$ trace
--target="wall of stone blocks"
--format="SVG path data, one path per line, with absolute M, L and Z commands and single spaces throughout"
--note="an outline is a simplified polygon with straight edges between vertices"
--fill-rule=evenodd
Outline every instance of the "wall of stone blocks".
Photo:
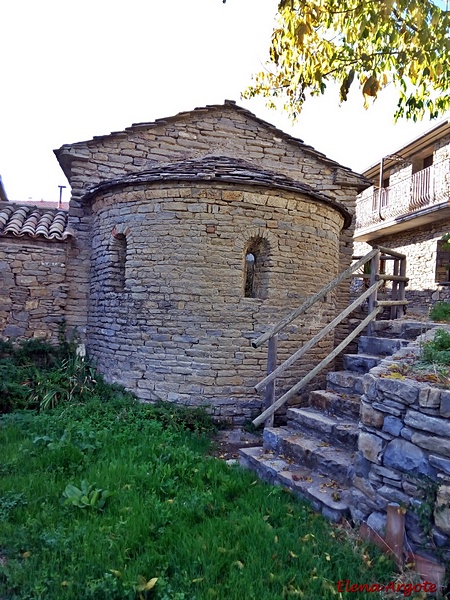
M 364 376 L 364 393 L 361 406 L 359 448 L 355 464 L 353 500 L 353 518 L 365 521 L 381 534 L 386 521 L 386 507 L 389 502 L 396 502 L 406 508 L 406 529 L 408 550 L 422 550 L 432 554 L 443 552 L 444 562 L 450 559 L 450 391 L 410 379 L 392 378 L 392 365 L 411 361 L 411 356 L 419 354 L 419 343 L 412 343 L 392 358 L 387 359 Z M 419 516 L 421 510 L 430 510 L 432 530 L 428 533 L 421 528 Z
M 67 242 L 55 242 L 32 240 L 28 238 L 0 237 L 0 331 L 5 339 L 31 337 L 53 339 L 57 338 L 59 325 L 64 319 L 68 286 L 66 278 Z
M 330 206 L 287 191 L 199 182 L 194 184 L 170 183 L 119 188 L 96 196 L 92 201 L 92 252 L 89 315 L 87 334 L 89 351 L 107 377 L 133 390 L 143 399 L 209 404 L 216 416 L 237 424 L 249 419 L 261 408 L 262 398 L 252 388 L 266 373 L 267 346 L 257 350 L 251 349 L 250 342 L 338 274 L 342 215 Z M 303 318 L 296 321 L 279 338 L 279 362 L 285 359 L 335 315 L 335 296 L 331 294 Z M 248 240 L 259 237 L 267 241 L 269 247 L 268 286 L 264 299 L 244 297 L 244 267 Z M 333 336 L 325 339 L 277 384 L 278 394 L 290 387 L 333 349 Z M 118 234 L 126 237 L 125 288 L 117 292 L 116 248 L 114 236 Z
M 89 274 L 88 249 L 90 242 L 90 217 L 87 213 L 88 209 L 81 199 L 88 189 L 103 181 L 121 177 L 161 165 L 189 159 L 198 159 L 209 155 L 228 156 L 254 162 L 261 168 L 284 174 L 330 196 L 344 205 L 354 215 L 357 189 L 361 182 L 358 176 L 346 170 L 314 150 L 255 117 L 250 112 L 228 103 L 222 106 L 208 107 L 151 123 L 135 125 L 124 131 L 63 147 L 58 151 L 59 160 L 65 167 L 72 189 L 69 219 L 70 226 L 77 231 L 76 246 L 73 250 L 69 265 L 71 286 L 68 298 L 68 321 L 82 333 L 86 325 L 83 308 L 88 303 Z M 351 263 L 353 227 L 342 232 L 339 253 L 341 271 Z M 344 307 L 348 298 L 348 286 L 341 286 L 338 303 Z M 345 334 L 347 326 L 344 322 L 337 332 L 338 342 Z
M 450 220 L 441 220 L 421 227 L 371 240 L 371 244 L 384 246 L 398 251 L 407 255 L 407 275 L 410 280 L 406 289 L 406 297 L 409 302 L 407 314 L 416 313 L 426 315 L 437 300 L 445 300 L 450 299 L 448 287 L 437 286 L 436 273 L 437 253 L 439 241 L 444 234 L 450 232 Z M 355 243 L 355 254 L 364 255 L 372 247 L 365 243 Z

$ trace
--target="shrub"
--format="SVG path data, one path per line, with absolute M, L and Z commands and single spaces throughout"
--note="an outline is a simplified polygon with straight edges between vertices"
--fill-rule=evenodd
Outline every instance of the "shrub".
M 429 364 L 437 364 L 450 365 L 450 332 L 439 328 L 435 333 L 433 339 L 424 343 L 422 353 L 422 362 Z
M 450 302 L 445 302 L 441 301 L 436 303 L 430 312 L 430 318 L 435 321 L 450 322 Z

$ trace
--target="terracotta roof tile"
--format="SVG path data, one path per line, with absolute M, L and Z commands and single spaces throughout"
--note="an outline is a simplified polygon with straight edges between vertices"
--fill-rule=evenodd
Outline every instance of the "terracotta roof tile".
M 36 239 L 41 238 L 49 240 L 62 241 L 73 235 L 71 231 L 68 227 L 68 215 L 67 211 L 55 209 L 38 208 L 31 205 L 26 206 L 14 204 L 9 203 L 0 203 L 0 237 L 9 236 L 14 236 L 19 237 L 28 236 Z

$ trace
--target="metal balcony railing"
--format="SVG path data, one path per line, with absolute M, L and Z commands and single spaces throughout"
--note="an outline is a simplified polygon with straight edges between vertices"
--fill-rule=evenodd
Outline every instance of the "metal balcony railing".
M 446 159 L 420 171 L 391 186 L 385 188 L 371 187 L 364 191 L 357 200 L 356 221 L 356 230 L 362 229 L 417 212 L 424 208 L 440 204 L 446 201 L 450 195 L 450 159 Z

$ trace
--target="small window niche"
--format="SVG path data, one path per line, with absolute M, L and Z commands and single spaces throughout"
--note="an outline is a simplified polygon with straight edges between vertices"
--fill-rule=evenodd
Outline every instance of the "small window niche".
M 435 281 L 438 283 L 450 283 L 450 234 L 448 233 L 443 235 L 441 239 L 437 240 L 436 257 L 436 262 Z
M 244 297 L 249 298 L 256 298 L 263 299 L 267 298 L 268 288 L 269 264 L 269 245 L 266 239 L 259 238 L 252 238 L 248 243 L 245 250 L 244 259 Z
M 125 290 L 126 276 L 127 243 L 126 232 L 120 232 L 115 228 L 112 233 L 109 256 L 110 258 L 110 286 L 113 292 L 122 292 Z

